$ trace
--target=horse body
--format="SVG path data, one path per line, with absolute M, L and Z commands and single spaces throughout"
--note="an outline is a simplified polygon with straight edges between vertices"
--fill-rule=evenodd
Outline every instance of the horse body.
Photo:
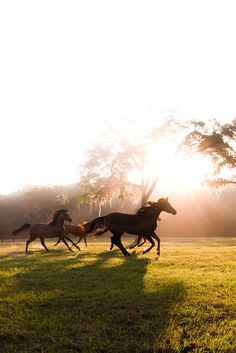
M 72 220 L 69 215 L 67 210 L 62 209 L 56 211 L 53 216 L 53 220 L 48 223 L 40 223 L 31 225 L 31 224 L 26 223 L 17 229 L 12 232 L 13 236 L 19 233 L 25 229 L 29 229 L 29 233 L 30 237 L 26 242 L 26 252 L 28 252 L 28 248 L 29 244 L 37 238 L 39 238 L 44 248 L 49 251 L 44 242 L 44 238 L 48 238 L 59 237 L 67 247 L 71 251 L 72 251 L 68 245 L 66 239 L 68 240 L 80 250 L 80 248 L 65 234 L 63 226 L 64 226 L 64 221 L 68 221 L 71 222 Z
M 38 223 L 40 224 L 35 224 L 30 226 L 29 230 L 29 234 L 32 236 L 43 237 L 41 236 L 45 237 L 45 233 L 47 238 L 53 238 L 58 236 L 58 234 L 62 235 L 63 237 L 63 229 L 58 229 L 58 227 L 48 225 L 47 223 Z
M 133 235 L 142 234 L 150 229 L 156 228 L 156 223 L 155 218 L 153 221 L 149 220 L 147 221 L 146 217 L 140 217 L 140 215 L 133 215 L 120 213 L 116 212 L 117 213 L 112 213 L 107 216 L 106 217 L 104 221 L 104 226 L 112 232 L 125 232 Z
M 115 244 L 122 252 L 126 256 L 130 255 L 121 242 L 121 237 L 125 232 L 131 234 L 142 236 L 146 238 L 151 244 L 150 248 L 149 248 L 144 252 L 149 252 L 155 244 L 153 238 L 157 240 L 158 244 L 157 250 L 158 256 L 160 253 L 160 240 L 155 231 L 157 224 L 157 220 L 159 216 L 162 211 L 175 215 L 177 212 L 171 205 L 168 201 L 168 198 L 162 198 L 155 202 L 148 202 L 141 208 L 134 215 L 115 212 L 102 217 L 98 217 L 91 222 L 85 226 L 86 232 L 91 232 L 99 228 L 105 228 L 100 234 L 104 234 L 108 229 L 113 235 L 111 238 L 111 250 Z

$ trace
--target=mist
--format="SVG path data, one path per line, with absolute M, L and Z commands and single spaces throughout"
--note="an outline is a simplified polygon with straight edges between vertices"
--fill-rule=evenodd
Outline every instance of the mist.
M 25 222 L 32 223 L 49 221 L 55 209 L 66 207 L 68 208 L 74 224 L 81 223 L 86 220 L 90 220 L 98 216 L 99 214 L 104 215 L 115 211 L 129 213 L 135 213 L 139 207 L 139 204 L 128 198 L 123 202 L 119 199 L 114 198 L 111 202 L 107 202 L 101 205 L 97 203 L 87 203 L 81 201 L 81 189 L 79 184 L 74 184 L 69 186 L 33 187 L 29 187 L 25 190 L 7 195 L 0 195 L 0 236 L 1 240 L 8 239 L 12 239 L 11 233 L 13 229 Z M 169 201 L 177 211 L 177 215 L 174 216 L 163 212 L 160 216 L 161 220 L 157 226 L 156 232 L 162 238 L 167 238 L 171 237 L 185 239 L 196 237 L 203 237 L 234 236 L 236 231 L 236 190 L 234 186 L 226 186 L 219 189 L 211 189 L 206 187 L 190 192 L 177 192 L 166 193 L 160 191 L 151 196 L 150 200 L 155 201 L 161 197 L 169 197 Z

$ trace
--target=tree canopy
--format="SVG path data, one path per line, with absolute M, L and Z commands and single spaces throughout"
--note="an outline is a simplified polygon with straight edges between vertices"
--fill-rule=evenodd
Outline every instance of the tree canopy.
M 129 136 L 124 137 L 121 132 L 111 130 L 104 135 L 102 142 L 95 143 L 93 147 L 87 151 L 87 159 L 82 168 L 83 171 L 80 182 L 84 185 L 86 196 L 91 200 L 100 203 L 110 200 L 114 197 L 118 197 L 123 201 L 128 195 L 143 205 L 148 200 L 156 188 L 160 177 L 163 172 L 162 167 L 158 161 L 161 154 L 165 159 L 166 151 L 163 142 L 174 145 L 173 155 L 181 155 L 185 158 L 194 158 L 199 154 L 211 160 L 213 168 L 211 175 L 208 175 L 204 182 L 211 186 L 219 186 L 228 183 L 235 183 L 235 179 L 223 177 L 222 171 L 231 170 L 235 168 L 236 164 L 235 141 L 236 133 L 236 120 L 229 124 L 222 124 L 213 119 L 207 122 L 197 121 L 189 121 L 182 123 L 177 119 L 173 117 L 169 117 L 157 126 L 151 128 L 138 135 L 134 133 Z M 150 150 L 152 149 L 152 155 L 152 161 L 150 161 Z M 154 167 L 150 169 L 150 163 L 154 163 Z M 162 140 L 162 145 L 157 143 Z
M 197 121 L 188 122 L 188 126 L 187 128 L 189 131 L 184 138 L 180 148 L 185 151 L 189 158 L 194 158 L 194 155 L 201 154 L 210 158 L 213 166 L 213 171 L 204 182 L 213 187 L 217 187 L 228 184 L 235 184 L 236 182 L 235 178 L 232 178 L 232 170 L 234 170 L 236 166 L 236 118 L 231 123 L 221 124 L 214 119 L 207 122 Z

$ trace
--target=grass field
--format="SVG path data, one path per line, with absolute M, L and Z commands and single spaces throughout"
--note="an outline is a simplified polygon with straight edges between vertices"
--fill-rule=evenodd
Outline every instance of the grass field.
M 37 242 L 30 245 L 31 254 L 24 254 L 25 243 L 0 243 L 0 353 L 23 353 L 36 352 L 47 353 L 98 352 L 102 353 L 201 352 L 236 352 L 236 238 L 216 238 L 206 240 L 194 239 L 190 241 L 166 240 L 161 242 L 161 257 L 157 260 L 154 249 L 147 255 L 141 255 L 140 250 L 133 252 L 131 258 L 124 258 L 119 251 L 107 251 L 108 239 L 103 242 L 90 242 L 88 248 L 74 255 L 61 245 L 56 248 L 47 243 L 52 251 L 47 254 Z

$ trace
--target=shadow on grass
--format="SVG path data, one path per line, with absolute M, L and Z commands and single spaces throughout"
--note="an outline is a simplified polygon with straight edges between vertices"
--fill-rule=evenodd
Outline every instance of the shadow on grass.
M 131 258 L 125 259 L 118 251 L 100 253 L 91 260 L 87 254 L 80 253 L 77 258 L 51 260 L 48 253 L 41 263 L 38 258 L 24 258 L 5 260 L 5 265 L 15 265 L 24 262 L 25 270 L 16 276 L 11 284 L 1 293 L 6 305 L 1 310 L 1 321 L 5 326 L 0 332 L 0 344 L 4 353 L 21 352 L 39 352 L 52 353 L 63 352 L 67 353 L 76 352 L 124 353 L 129 352 L 136 353 L 166 352 L 158 345 L 165 332 L 174 310 L 175 306 L 185 293 L 183 283 L 176 281 L 160 280 L 157 287 L 151 285 L 145 277 L 150 261 L 146 258 L 138 257 L 133 254 Z

